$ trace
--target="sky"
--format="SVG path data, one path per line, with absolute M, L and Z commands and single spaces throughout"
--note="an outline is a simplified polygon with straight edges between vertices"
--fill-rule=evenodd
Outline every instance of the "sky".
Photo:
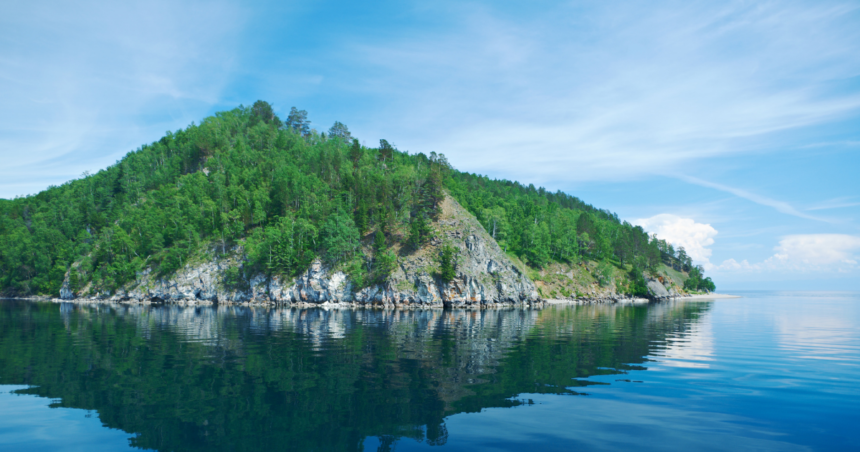
M 283 118 L 292 106 L 307 110 L 313 126 L 323 131 L 339 120 L 369 147 L 384 138 L 405 152 L 444 153 L 457 169 L 567 192 L 686 249 L 722 291 L 734 289 L 860 290 L 860 3 L 853 1 L 601 1 L 267 2 L 172 1 L 120 2 L 53 2 L 4 0 L 0 10 L 0 198 L 29 195 L 111 165 L 127 153 L 216 112 L 266 99 Z

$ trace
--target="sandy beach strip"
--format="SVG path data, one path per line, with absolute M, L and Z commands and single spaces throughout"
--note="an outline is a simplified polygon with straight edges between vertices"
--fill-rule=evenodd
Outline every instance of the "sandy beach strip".
M 728 299 L 743 298 L 739 295 L 721 294 L 714 293 L 710 294 L 699 294 L 687 296 L 680 296 L 676 299 L 683 300 L 701 300 L 724 299 Z
M 580 304 L 636 304 L 650 302 L 645 298 L 630 298 L 619 301 L 610 301 L 607 299 L 581 300 L 573 299 L 542 299 L 543 302 L 549 305 Z M 711 293 L 713 294 L 699 294 L 678 296 L 670 299 L 672 300 L 679 301 L 689 300 L 692 301 L 742 298 L 743 297 L 736 295 Z

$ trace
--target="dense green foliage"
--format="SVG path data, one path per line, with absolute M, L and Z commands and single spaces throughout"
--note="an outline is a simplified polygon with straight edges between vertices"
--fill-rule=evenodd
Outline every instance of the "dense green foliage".
M 689 278 L 685 281 L 684 286 L 685 290 L 698 291 L 704 291 L 713 292 L 715 289 L 715 285 L 710 277 L 704 277 L 702 268 L 698 266 L 691 268 L 689 274 Z
M 360 233 L 374 226 L 390 235 L 414 220 L 433 216 L 441 195 L 442 166 L 434 158 L 397 152 L 385 143 L 377 151 L 343 139 L 350 136 L 345 126 L 336 124 L 338 135 L 327 136 L 308 129 L 305 111 L 293 111 L 285 125 L 272 112 L 268 104 L 258 102 L 253 108 L 240 108 L 216 115 L 137 150 L 105 170 L 28 197 L 1 202 L 0 213 L 0 289 L 10 294 L 57 293 L 67 268 L 79 260 L 70 277 L 74 290 L 91 281 L 96 290 L 110 292 L 134 278 L 137 272 L 149 266 L 166 275 L 176 270 L 196 252 L 214 244 L 223 252 L 238 243 L 245 243 L 251 267 L 264 272 L 294 274 L 304 270 L 316 256 L 338 264 L 356 258 L 373 260 L 373 256 L 360 256 Z
M 583 259 L 599 261 L 610 260 L 622 267 L 631 265 L 635 268 L 653 270 L 662 262 L 684 271 L 689 270 L 691 263 L 681 246 L 677 254 L 671 245 L 648 234 L 641 227 L 620 221 L 616 214 L 595 208 L 570 195 L 561 192 L 551 193 L 544 189 L 505 180 L 492 180 L 484 176 L 454 172 L 446 185 L 456 199 L 479 218 L 489 233 L 498 241 L 502 248 L 523 258 L 532 266 L 541 267 L 552 261 L 575 263 Z
M 307 112 L 294 108 L 283 122 L 266 102 L 259 101 L 249 108 L 242 107 L 215 115 L 130 153 L 111 167 L 32 196 L 0 201 L 0 292 L 8 294 L 57 294 L 68 269 L 73 292 L 89 284 L 92 292 L 112 293 L 147 267 L 167 276 L 201 252 L 226 252 L 242 244 L 249 258 L 242 272 L 296 275 L 318 257 L 344 267 L 360 286 L 386 278 L 397 260 L 389 246 L 399 242 L 403 253 L 423 246 L 432 235 L 431 223 L 446 190 L 477 217 L 504 249 L 538 268 L 550 262 L 609 261 L 620 267 L 640 270 L 653 269 L 662 261 L 687 271 L 692 266 L 687 257 L 642 230 L 566 194 L 452 170 L 444 155 L 407 154 L 382 139 L 378 148 L 363 147 L 339 121 L 326 134 L 310 129 Z M 383 235 L 383 246 L 369 246 L 378 231 Z

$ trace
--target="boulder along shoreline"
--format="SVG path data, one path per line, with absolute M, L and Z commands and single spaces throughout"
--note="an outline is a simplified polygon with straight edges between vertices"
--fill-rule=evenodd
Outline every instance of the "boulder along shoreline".
M 94 304 L 145 305 L 207 306 L 241 306 L 252 307 L 309 309 L 313 308 L 334 309 L 399 309 L 403 310 L 426 309 L 457 309 L 474 310 L 489 309 L 542 308 L 555 305 L 636 304 L 645 304 L 682 299 L 727 298 L 741 298 L 736 296 L 713 296 L 680 295 L 672 297 L 655 297 L 647 298 L 627 296 L 618 296 L 606 298 L 588 298 L 542 299 L 521 303 L 492 302 L 488 303 L 449 303 L 433 304 L 411 303 L 372 303 L 333 301 L 315 302 L 280 302 L 264 300 L 228 301 L 188 299 L 169 300 L 153 299 L 82 298 L 66 299 L 42 296 L 20 297 L 0 297 L 0 299 L 36 301 L 89 305 Z

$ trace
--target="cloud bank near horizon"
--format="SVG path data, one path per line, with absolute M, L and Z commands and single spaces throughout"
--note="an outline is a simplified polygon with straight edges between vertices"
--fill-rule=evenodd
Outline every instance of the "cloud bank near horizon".
M 774 249 L 774 255 L 761 262 L 751 264 L 746 259 L 739 262 L 734 259 L 728 259 L 714 269 L 726 271 L 751 271 L 760 272 L 785 271 L 805 273 L 814 272 L 830 272 L 847 273 L 857 270 L 860 257 L 860 236 L 855 236 L 843 234 L 800 234 L 783 237 Z
M 739 261 L 733 258 L 726 259 L 719 266 L 711 263 L 712 250 L 718 231 L 709 224 L 700 223 L 690 218 L 685 218 L 671 214 L 659 214 L 649 218 L 633 220 L 633 224 L 641 226 L 647 231 L 670 243 L 676 248 L 683 246 L 695 264 L 700 265 L 707 271 L 724 273 L 754 271 L 759 273 L 778 272 L 806 273 L 815 272 L 837 272 L 846 273 L 858 270 L 860 257 L 860 236 L 841 234 L 796 234 L 782 237 L 773 250 L 773 255 L 758 263 L 751 263 L 746 259 Z
M 644 230 L 670 243 L 676 248 L 683 246 L 687 254 L 695 264 L 703 265 L 706 270 L 712 267 L 709 259 L 712 253 L 710 246 L 714 244 L 714 238 L 719 232 L 709 224 L 698 223 L 692 219 L 670 214 L 660 214 L 649 218 L 634 220 L 632 224 L 642 226 Z

